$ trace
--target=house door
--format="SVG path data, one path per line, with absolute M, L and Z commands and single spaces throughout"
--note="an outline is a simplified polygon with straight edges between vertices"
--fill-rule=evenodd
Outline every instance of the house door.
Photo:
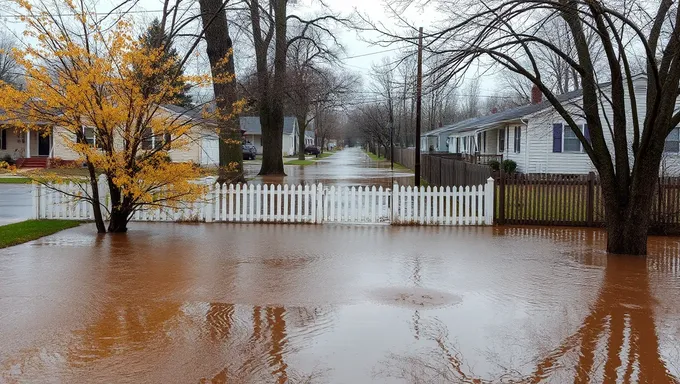
M 40 134 L 38 134 L 38 155 L 41 156 L 49 156 L 50 152 L 50 143 L 51 135 L 44 136 Z

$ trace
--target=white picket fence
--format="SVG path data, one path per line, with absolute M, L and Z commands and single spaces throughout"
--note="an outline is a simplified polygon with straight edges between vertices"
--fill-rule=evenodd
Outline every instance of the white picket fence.
M 416 225 L 490 225 L 493 221 L 494 186 L 491 177 L 485 185 L 466 187 L 407 187 L 395 185 L 392 189 L 380 187 L 336 187 L 324 188 L 323 184 L 307 185 L 232 185 L 209 183 L 206 195 L 200 200 L 187 203 L 175 208 L 149 208 L 136 211 L 131 221 L 173 221 L 292 223 L 338 223 Z M 64 184 L 50 186 L 34 185 L 34 197 L 35 217 L 43 219 L 93 220 L 92 206 L 81 197 L 90 195 L 90 189 L 87 185 Z M 110 205 L 106 186 L 100 183 L 99 189 L 103 211 L 108 212 Z

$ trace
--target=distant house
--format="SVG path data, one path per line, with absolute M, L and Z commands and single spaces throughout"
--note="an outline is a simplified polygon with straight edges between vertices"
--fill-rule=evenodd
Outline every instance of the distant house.
M 58 126 L 48 127 L 42 132 L 21 130 L 12 126 L 11 122 L 0 122 L 0 159 L 8 155 L 16 160 L 19 165 L 26 167 L 46 167 L 50 159 L 58 158 L 69 161 L 79 160 L 80 156 L 67 145 L 68 141 L 76 142 L 76 135 L 67 129 Z M 219 162 L 218 141 L 216 130 L 216 126 L 213 122 L 203 119 L 199 110 L 193 110 L 171 105 L 161 105 L 158 114 L 168 118 L 185 120 L 192 126 L 187 135 L 190 139 L 188 143 L 180 148 L 170 148 L 168 154 L 173 161 L 180 162 L 190 161 L 201 165 L 214 165 Z M 168 140 L 175 140 L 175 137 L 168 137 L 162 133 L 156 134 L 150 132 L 149 136 L 142 144 L 142 148 L 152 149 Z M 83 133 L 87 142 L 94 145 L 96 141 L 95 130 L 84 126 Z
M 423 144 L 432 142 L 436 150 L 469 155 L 473 157 L 502 160 L 509 159 L 516 161 L 518 171 L 524 173 L 551 173 L 584 174 L 595 170 L 576 135 L 548 101 L 543 101 L 540 91 L 535 88 L 532 92 L 532 104 L 518 107 L 485 116 L 462 121 L 425 134 L 421 138 Z M 668 175 L 680 175 L 680 131 L 676 128 L 666 140 L 666 150 L 662 172 Z M 646 101 L 646 76 L 638 75 L 633 80 L 638 108 L 640 124 L 645 120 L 644 112 Z M 572 112 L 572 116 L 578 116 L 582 103 L 582 91 L 578 90 L 557 96 L 564 106 Z M 588 127 L 585 119 L 576 117 L 576 121 L 583 133 L 588 136 Z M 627 98 L 627 119 L 631 136 L 633 131 L 629 102 Z M 603 127 L 607 126 L 605 119 L 612 120 L 611 111 L 603 115 Z M 605 127 L 605 137 L 611 148 L 611 138 Z M 609 84 L 602 84 L 605 93 Z
M 240 118 L 240 125 L 241 129 L 244 133 L 244 139 L 254 145 L 257 149 L 257 154 L 262 154 L 263 149 L 262 138 L 262 131 L 259 116 L 246 116 Z M 283 138 L 283 156 L 291 156 L 297 153 L 298 139 L 298 132 L 299 134 L 297 119 L 294 117 L 284 117 Z

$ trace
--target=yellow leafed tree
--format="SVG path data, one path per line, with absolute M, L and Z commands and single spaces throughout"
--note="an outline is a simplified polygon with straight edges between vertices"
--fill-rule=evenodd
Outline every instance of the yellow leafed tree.
M 97 178 L 100 173 L 105 176 L 110 193 L 109 232 L 124 232 L 133 213 L 137 210 L 152 207 L 175 207 L 180 204 L 198 199 L 204 193 L 204 186 L 192 181 L 199 177 L 200 169 L 190 163 L 169 162 L 168 150 L 179 151 L 193 142 L 191 132 L 197 122 L 168 112 L 162 105 L 172 103 L 186 81 L 201 87 L 209 82 L 209 77 L 197 76 L 187 77 L 178 70 L 176 62 L 162 59 L 166 48 L 163 42 L 152 48 L 133 36 L 131 23 L 124 19 L 106 24 L 85 6 L 68 0 L 56 1 L 54 9 L 20 0 L 18 4 L 27 27 L 26 39 L 36 42 L 14 52 L 17 60 L 26 70 L 26 86 L 19 90 L 3 84 L 0 90 L 0 107 L 6 111 L 6 118 L 22 129 L 51 130 L 58 126 L 62 142 L 79 156 L 87 166 L 91 193 L 83 197 L 92 203 L 98 232 L 106 232 L 102 211 L 108 209 L 98 203 Z

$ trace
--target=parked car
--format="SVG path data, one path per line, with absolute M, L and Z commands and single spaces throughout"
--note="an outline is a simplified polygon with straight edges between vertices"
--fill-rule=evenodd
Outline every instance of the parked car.
M 249 143 L 242 144 L 243 159 L 246 160 L 254 160 L 256 159 L 257 151 L 256 147 L 253 144 Z
M 319 155 L 320 154 L 320 150 L 318 147 L 314 146 L 307 146 L 305 149 L 305 154 Z

